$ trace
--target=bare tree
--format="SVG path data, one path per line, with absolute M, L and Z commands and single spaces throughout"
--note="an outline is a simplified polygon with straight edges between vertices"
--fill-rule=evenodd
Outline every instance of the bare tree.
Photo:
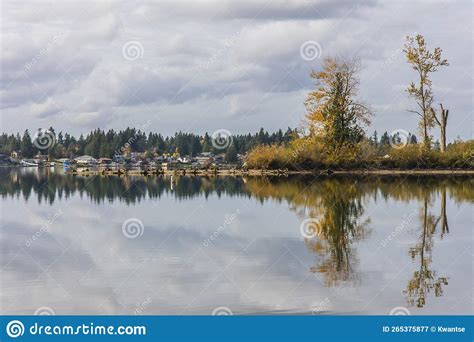
M 449 110 L 448 109 L 444 109 L 443 104 L 440 103 L 440 107 L 439 116 L 433 108 L 431 108 L 431 111 L 433 118 L 438 126 L 440 127 L 441 152 L 445 153 L 446 149 L 446 130 L 449 112 Z
M 419 110 L 409 110 L 420 116 L 420 121 L 419 125 L 423 138 L 423 144 L 428 149 L 431 145 L 431 140 L 429 135 L 429 131 L 434 125 L 434 119 L 431 109 L 433 101 L 432 82 L 429 76 L 430 73 L 437 71 L 439 66 L 445 66 L 449 65 L 447 60 L 441 57 L 442 50 L 438 47 L 431 51 L 428 50 L 423 36 L 419 34 L 414 37 L 407 36 L 407 41 L 403 50 L 406 55 L 407 61 L 418 74 L 418 84 L 412 81 L 407 90 L 408 94 L 416 100 Z

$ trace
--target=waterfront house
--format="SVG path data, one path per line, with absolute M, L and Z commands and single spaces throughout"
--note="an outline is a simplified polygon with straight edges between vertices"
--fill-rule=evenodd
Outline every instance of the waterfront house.
M 130 156 L 131 161 L 135 163 L 143 159 L 145 159 L 145 154 L 140 152 L 132 152 L 131 151 Z
M 99 158 L 98 163 L 102 165 L 108 165 L 112 164 L 113 160 L 109 158 Z
M 186 156 L 182 157 L 180 157 L 176 160 L 179 162 L 183 164 L 190 164 L 191 162 L 190 158 Z
M 33 157 L 33 161 L 34 159 L 36 163 L 41 163 L 47 161 L 48 161 L 49 156 L 47 155 L 43 155 L 39 153 Z
M 208 166 L 212 164 L 214 160 L 213 159 L 213 154 L 209 152 L 202 152 L 204 153 L 200 153 L 197 157 L 194 158 L 196 162 L 199 166 Z
M 21 151 L 12 151 L 10 155 L 11 158 L 19 159 L 22 158 L 22 154 Z
M 93 165 L 97 164 L 97 160 L 91 156 L 87 155 L 82 155 L 84 156 L 77 157 L 74 159 L 76 162 L 78 166 L 82 166 Z
M 179 169 L 179 163 L 174 161 L 170 162 L 166 162 L 161 164 L 163 170 L 166 171 L 176 170 Z

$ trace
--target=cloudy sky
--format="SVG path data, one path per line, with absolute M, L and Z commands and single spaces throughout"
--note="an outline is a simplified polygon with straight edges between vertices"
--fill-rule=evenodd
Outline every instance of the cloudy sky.
M 406 35 L 423 33 L 430 47 L 441 46 L 451 66 L 440 69 L 433 79 L 436 103 L 441 102 L 450 109 L 449 138 L 471 138 L 473 130 L 473 62 L 472 1 L 448 1 L 334 1 L 324 0 L 310 1 L 196 2 L 156 1 L 92 2 L 68 1 L 1 1 L 1 122 L 3 131 L 12 132 L 49 127 L 78 134 L 95 128 L 116 129 L 133 126 L 168 134 L 179 130 L 200 133 L 226 129 L 234 133 L 253 132 L 262 127 L 271 130 L 301 125 L 305 112 L 303 102 L 312 85 L 308 72 L 319 67 L 324 56 L 360 56 L 363 66 L 360 96 L 375 109 L 375 117 L 369 131 L 416 130 L 417 116 L 406 111 L 415 106 L 403 90 L 415 75 L 406 63 L 401 49 Z

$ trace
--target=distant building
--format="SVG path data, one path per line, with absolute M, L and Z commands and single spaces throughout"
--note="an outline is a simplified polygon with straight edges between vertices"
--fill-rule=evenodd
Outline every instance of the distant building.
M 112 159 L 108 158 L 99 158 L 98 163 L 104 165 L 108 165 L 112 163 L 113 161 Z
M 196 157 L 195 156 L 195 160 L 197 164 L 202 166 L 204 165 L 208 165 L 212 164 L 213 160 L 213 158 L 209 156 L 204 156 L 200 155 Z
M 165 162 L 167 163 L 162 163 L 162 165 L 161 165 L 163 170 L 166 171 L 174 170 L 179 169 L 179 164 L 176 162 Z
M 189 157 L 180 157 L 176 160 L 179 162 L 184 164 L 188 164 L 192 162 L 191 161 Z
M 36 161 L 47 161 L 49 157 L 48 155 L 37 154 L 32 158 Z
M 22 154 L 21 151 L 12 151 L 10 155 L 11 158 L 15 158 L 17 159 L 22 158 Z
M 115 154 L 112 159 L 115 162 L 120 163 L 124 163 L 126 159 L 127 158 L 123 155 L 121 155 Z
M 91 156 L 87 155 L 82 155 L 84 156 L 77 157 L 74 159 L 78 165 L 92 165 L 97 163 L 97 160 Z
M 134 162 L 138 161 L 139 160 L 144 159 L 144 153 L 138 152 L 131 152 L 130 155 L 130 159 Z

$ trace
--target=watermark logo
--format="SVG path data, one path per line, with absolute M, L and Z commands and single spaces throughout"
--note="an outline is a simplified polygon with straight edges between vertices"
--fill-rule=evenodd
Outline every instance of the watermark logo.
M 300 232 L 303 237 L 309 239 L 319 235 L 320 230 L 317 219 L 312 218 L 308 218 L 303 221 L 300 225 Z
M 395 237 L 406 229 L 412 220 L 416 215 L 417 211 L 415 209 L 414 211 L 404 218 L 404 219 L 395 229 L 395 230 L 390 233 L 381 243 L 381 247 L 386 247 L 390 241 L 392 241 Z
M 218 307 L 213 310 L 212 313 L 213 316 L 232 316 L 233 314 L 230 308 L 222 306 L 220 307 Z
M 39 239 L 43 234 L 49 230 L 49 228 L 63 213 L 62 209 L 59 209 L 58 211 L 53 214 L 55 215 L 49 216 L 48 215 L 48 220 L 44 223 L 43 224 L 39 230 L 26 241 L 25 246 L 30 247 L 33 243 L 33 242 Z
M 54 146 L 56 142 L 56 138 L 54 133 L 52 131 L 39 128 L 33 139 L 33 143 L 35 147 L 41 150 L 50 148 Z
M 137 218 L 130 218 L 123 222 L 122 227 L 122 231 L 125 237 L 132 239 L 138 238 L 139 237 L 143 235 L 144 230 L 144 226 L 141 220 Z
M 139 315 L 142 314 L 151 303 L 152 301 L 150 297 L 147 297 L 146 300 L 140 303 L 137 303 L 136 308 L 134 312 L 135 315 Z
M 223 129 L 220 129 L 212 133 L 212 146 L 217 149 L 225 149 L 231 145 L 233 140 L 231 132 L 227 130 Z
M 224 40 L 224 44 L 223 48 L 218 49 L 202 67 L 203 70 L 207 70 L 220 59 L 221 59 L 224 54 L 234 46 L 240 37 L 240 31 L 236 32 L 236 33 L 229 37 Z
M 25 70 L 28 71 L 35 65 L 45 56 L 56 46 L 62 42 L 64 41 L 64 39 L 69 32 L 70 31 L 64 31 L 52 37 L 52 39 L 47 42 L 42 49 L 25 64 Z
M 389 142 L 392 147 L 396 149 L 401 149 L 408 145 L 410 136 L 409 132 L 403 129 L 398 129 L 391 132 Z
M 140 59 L 144 56 L 144 49 L 142 45 L 139 41 L 128 41 L 123 45 L 122 49 L 122 53 L 123 57 L 127 60 L 132 61 Z
M 220 225 L 217 230 L 214 231 L 203 243 L 204 247 L 208 247 L 213 241 L 217 239 L 222 232 L 229 227 L 232 222 L 237 218 L 240 213 L 240 211 L 238 208 L 235 212 L 230 215 L 226 215 L 226 217 L 223 225 Z
M 317 315 L 324 310 L 324 308 L 328 306 L 330 302 L 330 299 L 326 297 L 326 298 L 313 309 L 312 312 L 313 315 Z
M 303 43 L 300 47 L 300 55 L 303 60 L 308 61 L 312 61 L 320 58 L 322 53 L 322 49 L 319 43 L 315 41 L 310 40 Z
M 410 311 L 405 307 L 398 306 L 400 307 L 394 307 L 394 308 L 390 310 L 389 315 L 411 315 Z
M 53 309 L 49 307 L 41 307 L 37 309 L 36 309 L 34 313 L 34 315 L 51 316 L 55 315 L 55 313 Z
M 23 323 L 17 320 L 13 320 L 9 322 L 6 327 L 6 332 L 8 336 L 12 338 L 16 338 L 23 335 L 25 330 Z

